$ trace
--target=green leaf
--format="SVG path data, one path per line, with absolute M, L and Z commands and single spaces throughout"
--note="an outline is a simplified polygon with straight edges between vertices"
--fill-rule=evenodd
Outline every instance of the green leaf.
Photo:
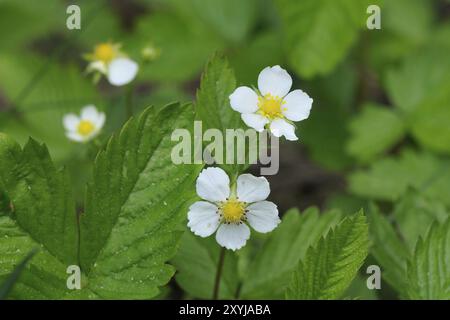
M 450 127 L 447 125 L 450 121 L 450 61 L 446 59 L 447 55 L 445 48 L 433 47 L 409 56 L 398 68 L 392 70 L 387 74 L 386 83 L 386 88 L 395 105 L 403 111 L 408 122 L 408 126 L 410 131 L 416 140 L 425 147 L 437 152 L 450 153 Z M 440 64 L 435 62 L 440 60 Z
M 221 248 L 213 237 L 205 239 L 198 237 L 187 231 L 182 238 L 180 248 L 176 256 L 172 261 L 177 270 L 176 280 L 182 289 L 194 298 L 208 299 L 212 298 Z M 237 260 L 235 254 L 230 251 L 226 251 L 224 259 L 223 269 L 220 282 L 218 299 L 234 299 L 238 289 L 239 279 L 237 269 Z
M 435 200 L 431 200 L 420 192 L 414 191 L 410 191 L 395 204 L 393 215 L 406 242 L 411 251 L 413 250 L 420 235 L 423 238 L 434 221 L 444 222 L 450 215 L 450 211 L 447 210 L 443 204 Z
M 36 250 L 32 250 L 17 266 L 14 270 L 0 286 L 0 300 L 3 300 L 7 298 L 17 280 L 27 264 L 37 252 Z
M 372 164 L 368 170 L 359 170 L 350 175 L 349 180 L 349 185 L 350 191 L 357 195 L 371 199 L 390 201 L 395 201 L 405 194 L 408 188 L 412 188 L 423 193 L 431 200 L 435 200 L 444 204 L 450 208 L 450 161 L 438 158 L 428 153 L 418 153 L 412 150 L 406 149 L 397 157 L 387 157 Z
M 285 48 L 291 65 L 300 76 L 310 78 L 316 75 L 323 75 L 329 73 L 346 55 L 348 51 L 357 38 L 358 31 L 364 27 L 367 17 L 366 10 L 369 5 L 379 1 L 329 0 L 275 0 L 284 26 L 285 40 Z
M 196 112 L 196 120 L 201 120 L 203 132 L 209 129 L 217 129 L 222 133 L 223 139 L 222 143 L 223 149 L 222 162 L 220 166 L 233 176 L 237 172 L 243 172 L 248 165 L 249 161 L 249 152 L 250 148 L 255 148 L 254 144 L 249 144 L 247 138 L 245 142 L 245 159 L 238 159 L 238 147 L 237 138 L 233 138 L 234 144 L 234 160 L 233 164 L 227 164 L 227 153 L 231 148 L 228 146 L 229 140 L 226 133 L 227 129 L 241 129 L 245 128 L 240 116 L 240 113 L 233 110 L 230 105 L 229 97 L 236 87 L 236 82 L 233 71 L 229 66 L 228 62 L 225 58 L 215 55 L 208 63 L 202 76 L 199 90 L 197 91 Z M 245 130 L 236 130 L 236 135 L 245 135 Z M 220 143 L 220 140 L 215 142 L 215 137 L 212 137 L 211 143 Z M 205 149 L 209 143 L 205 141 Z M 256 138 L 258 134 L 253 130 Z M 211 155 L 217 159 L 215 154 Z
M 405 127 L 402 119 L 394 112 L 385 107 L 372 104 L 367 104 L 359 115 L 356 116 L 350 124 L 351 138 L 348 143 L 347 148 L 349 154 L 362 162 L 367 162 L 372 160 L 376 157 L 395 145 L 399 141 L 402 139 L 405 133 Z
M 158 111 L 154 108 L 148 108 L 136 119 L 129 121 L 118 135 L 112 137 L 106 149 L 100 152 L 95 162 L 93 180 L 87 187 L 85 212 L 80 217 L 80 256 L 81 266 L 88 279 L 87 285 L 84 289 L 91 295 L 104 298 L 150 298 L 158 294 L 158 287 L 167 283 L 174 273 L 174 268 L 166 263 L 175 254 L 181 234 L 181 225 L 187 211 L 186 205 L 196 196 L 194 182 L 201 168 L 199 165 L 174 165 L 171 159 L 171 150 L 174 144 L 171 140 L 171 132 L 176 128 L 192 128 L 194 113 L 191 105 L 171 104 Z
M 30 139 L 23 149 L 10 138 L 0 133 L 0 190 L 5 193 L 10 203 L 10 213 L 0 216 L 0 254 L 2 258 L 0 262 L 0 279 L 2 279 L 14 269 L 27 254 L 35 248 L 41 248 L 22 273 L 11 294 L 11 298 L 41 299 L 46 298 L 54 299 L 64 297 L 67 292 L 65 271 L 68 265 L 77 264 L 77 243 L 76 216 L 73 200 L 66 173 L 55 168 L 45 147 Z
M 212 30 L 218 35 L 229 42 L 238 43 L 243 41 L 249 33 L 255 21 L 258 5 L 256 0 L 249 0 L 245 1 L 237 0 L 210 0 L 206 2 L 202 0 L 169 0 L 178 10 L 182 11 L 192 21 L 201 21 L 203 28 Z
M 382 278 L 391 285 L 403 297 L 405 288 L 407 284 L 406 275 L 406 263 L 411 254 L 405 243 L 401 240 L 391 224 L 379 211 L 377 207 L 373 205 L 370 208 L 368 216 L 370 224 L 370 237 L 372 244 L 370 251 L 382 268 Z
M 368 253 L 368 227 L 364 214 L 361 212 L 353 216 L 345 218 L 340 224 L 333 229 L 323 238 L 318 243 L 315 247 L 310 247 L 307 252 L 305 257 L 299 262 L 298 269 L 294 271 L 291 282 L 286 292 L 286 299 L 338 299 L 348 287 L 356 275 L 359 269 L 363 263 Z
M 215 55 L 208 63 L 202 76 L 199 90 L 197 91 L 196 114 L 196 118 L 202 121 L 204 130 L 212 128 L 218 129 L 224 133 L 226 129 L 233 129 L 243 127 L 239 112 L 234 111 L 230 106 L 229 97 L 236 87 L 236 82 L 233 70 L 230 68 L 226 59 L 219 56 Z
M 450 300 L 450 271 L 449 267 L 450 263 L 450 218 L 447 221 L 441 224 L 435 223 L 429 231 L 425 239 L 420 239 L 417 243 L 413 259 L 408 264 L 407 272 L 408 280 L 407 293 L 410 299 Z
M 340 212 L 334 211 L 325 212 L 320 214 L 318 208 L 309 208 L 302 214 L 296 209 L 289 210 L 284 216 L 281 223 L 270 236 L 266 243 L 258 250 L 257 255 L 253 257 L 244 277 L 241 293 L 241 298 L 246 299 L 282 299 L 285 289 L 289 282 L 293 269 L 297 266 L 299 259 L 303 258 L 309 246 L 315 244 L 318 239 L 329 230 L 331 226 L 336 225 L 341 216 Z

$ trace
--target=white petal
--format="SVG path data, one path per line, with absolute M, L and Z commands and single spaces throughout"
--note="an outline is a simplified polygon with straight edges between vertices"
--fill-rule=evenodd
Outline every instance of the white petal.
M 69 131 L 70 132 L 66 132 L 66 137 L 71 140 L 77 142 L 83 142 L 87 141 L 87 139 L 79 134 L 78 133 Z
M 80 120 L 76 115 L 71 113 L 72 114 L 68 114 L 63 117 L 63 122 L 64 128 L 68 131 L 76 131 L 78 127 Z
M 270 192 L 270 187 L 269 183 L 265 177 L 257 177 L 250 174 L 243 174 L 238 177 L 237 182 L 237 195 L 240 201 L 250 203 L 265 200 L 269 196 Z
M 138 71 L 138 67 L 137 63 L 130 59 L 126 58 L 117 58 L 110 63 L 108 67 L 108 79 L 111 84 L 117 86 L 121 86 L 130 83 L 135 77 Z
M 285 103 L 283 106 L 283 113 L 289 120 L 296 121 L 300 121 L 308 118 L 309 116 L 313 101 L 306 93 L 301 90 L 294 90 L 287 95 L 284 99 Z
M 105 115 L 103 112 L 99 112 L 97 117 L 95 121 L 94 122 L 94 126 L 95 124 L 96 131 L 100 131 L 100 130 L 103 126 L 104 125 L 106 116 Z
M 248 226 L 243 223 L 239 224 L 235 224 L 222 224 L 219 228 L 216 234 L 216 240 L 221 246 L 234 251 L 239 249 L 243 247 L 246 243 L 250 236 L 250 230 Z
M 267 201 L 261 201 L 252 204 L 246 208 L 248 211 L 246 215 L 247 220 L 251 227 L 255 230 L 262 233 L 266 233 L 272 231 L 280 223 L 280 219 L 278 215 L 278 211 L 277 207 L 274 203 Z
M 273 121 L 272 121 L 270 125 L 270 129 L 272 133 L 275 137 L 278 137 L 285 136 L 287 140 L 293 141 L 298 140 L 298 138 L 295 134 L 295 127 L 284 120 L 282 119 L 277 119 Z
M 87 120 L 95 124 L 99 116 L 99 114 L 95 106 L 93 105 L 86 105 L 81 111 L 81 119 L 83 120 Z
M 231 106 L 233 110 L 246 114 L 255 112 L 258 108 L 258 96 L 252 89 L 248 87 L 243 86 L 237 88 L 229 97 Z
M 217 229 L 219 225 L 220 221 L 220 217 L 218 213 L 217 214 L 218 207 L 208 202 L 202 201 L 198 201 L 191 205 L 189 209 L 188 216 L 188 226 L 193 233 L 199 236 L 203 237 L 207 237 L 214 233 Z
M 258 82 L 258 88 L 262 95 L 270 94 L 282 98 L 287 95 L 292 85 L 292 79 L 290 75 L 283 69 L 279 65 L 272 67 L 267 67 L 259 73 Z
M 230 181 L 228 176 L 225 171 L 219 168 L 215 167 L 211 167 L 203 170 L 202 171 L 197 179 L 196 186 L 197 194 L 202 198 L 206 200 L 214 202 L 225 201 L 229 197 L 230 193 Z
M 257 114 L 253 114 L 249 113 L 251 114 L 241 114 L 241 117 L 245 124 L 259 132 L 263 131 L 265 126 L 269 121 L 268 119 L 261 115 Z

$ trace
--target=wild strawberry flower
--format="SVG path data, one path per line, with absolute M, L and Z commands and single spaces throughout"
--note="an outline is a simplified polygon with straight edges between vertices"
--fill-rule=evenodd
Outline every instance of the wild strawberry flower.
M 109 43 L 101 43 L 96 46 L 95 47 L 93 52 L 84 56 L 90 62 L 87 68 L 87 72 L 96 72 L 95 80 L 98 80 L 101 75 L 105 75 L 110 83 L 115 86 L 121 86 L 130 83 L 136 76 L 139 68 L 137 63 L 127 57 L 120 50 L 120 44 L 115 44 L 107 42 Z
M 285 136 L 286 139 L 293 141 L 298 140 L 293 122 L 301 121 L 307 119 L 309 116 L 313 101 L 306 93 L 301 90 L 295 90 L 289 93 L 292 86 L 292 78 L 286 71 L 277 65 L 272 67 L 267 67 L 260 72 L 258 79 L 258 90 L 254 90 L 249 87 L 243 86 L 237 88 L 229 97 L 231 106 L 236 111 L 240 112 L 242 120 L 250 127 L 260 132 L 262 132 L 266 127 L 269 128 L 273 135 L 277 137 Z
M 223 169 L 211 167 L 201 171 L 196 183 L 197 194 L 205 201 L 198 201 L 190 206 L 188 214 L 188 226 L 193 233 L 202 237 L 207 237 L 216 232 L 216 240 L 221 246 L 234 251 L 243 247 L 250 236 L 250 230 L 247 223 L 255 230 L 262 233 L 271 232 L 279 223 L 278 210 L 275 204 L 266 200 L 270 192 L 270 185 L 265 177 L 256 177 L 250 174 L 243 174 L 238 177 L 236 183 L 230 187 L 230 179 Z
M 81 111 L 80 117 L 73 113 L 67 114 L 63 117 L 63 124 L 66 131 L 66 136 L 71 140 L 78 142 L 86 142 L 94 138 L 101 130 L 104 124 L 105 120 L 105 115 L 103 112 L 99 112 L 94 105 L 89 105 L 84 107 Z

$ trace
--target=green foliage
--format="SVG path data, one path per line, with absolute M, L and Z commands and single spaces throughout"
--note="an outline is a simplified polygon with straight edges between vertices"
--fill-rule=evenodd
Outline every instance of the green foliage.
M 0 277 L 4 277 L 23 258 L 23 254 L 35 247 L 42 248 L 23 273 L 11 296 L 21 298 L 151 298 L 159 292 L 157 287 L 166 283 L 174 273 L 173 267 L 165 264 L 175 253 L 181 233 L 180 223 L 184 220 L 186 204 L 193 196 L 193 183 L 201 166 L 179 166 L 172 164 L 170 157 L 172 142 L 168 133 L 173 127 L 190 128 L 194 115 L 191 105 L 182 106 L 174 104 L 161 109 L 149 108 L 137 119 L 129 121 L 119 135 L 112 137 L 105 150 L 100 152 L 95 163 L 93 178 L 86 191 L 86 207 L 80 218 L 79 240 L 77 228 L 77 217 L 66 174 L 55 169 L 46 148 L 32 140 L 22 149 L 6 135 L 1 135 L 1 190 L 5 192 L 11 203 L 11 213 L 0 217 L 0 251 L 7 259 L 0 261 Z M 67 291 L 65 271 L 68 265 L 77 265 L 79 257 L 85 281 L 81 291 L 73 293 Z
M 426 195 L 429 199 L 436 200 L 450 207 L 449 194 L 450 162 L 446 159 L 440 159 L 429 153 L 424 152 L 420 153 L 405 149 L 398 157 L 387 157 L 372 164 L 368 170 L 358 170 L 351 174 L 349 178 L 349 189 L 357 195 L 371 199 L 390 201 L 397 201 L 410 188 L 421 192 Z
M 286 292 L 286 299 L 336 299 L 340 297 L 348 287 L 366 258 L 368 251 L 368 227 L 365 216 L 361 212 L 353 216 L 345 218 L 340 224 L 333 229 L 323 238 L 318 243 L 315 247 L 310 247 L 305 256 L 298 264 L 298 269 L 294 271 L 291 282 Z
M 244 280 L 241 291 L 241 297 L 245 299 L 279 299 L 283 298 L 284 292 L 289 282 L 292 271 L 297 265 L 299 260 L 303 258 L 309 246 L 314 245 L 321 236 L 327 233 L 327 231 L 339 221 L 341 214 L 335 210 L 319 214 L 319 210 L 315 208 L 310 208 L 301 214 L 297 209 L 290 210 L 284 215 L 281 223 L 258 251 L 251 261 L 244 276 Z
M 180 248 L 175 258 L 172 262 L 177 269 L 176 281 L 190 296 L 203 299 L 212 299 L 218 262 L 221 250 L 213 236 L 207 239 L 203 239 L 194 235 L 189 230 L 182 236 Z M 220 280 L 219 292 L 218 299 L 234 299 L 237 293 L 239 282 L 237 267 L 237 258 L 232 252 L 228 251 L 225 253 L 223 271 Z
M 11 213 L 0 217 L 0 250 L 2 258 L 0 262 L 0 278 L 4 278 L 20 263 L 27 253 L 36 248 L 41 248 L 22 273 L 20 280 L 13 289 L 10 297 L 19 298 L 49 298 L 53 299 L 63 297 L 66 293 L 66 267 L 77 262 L 77 241 L 76 216 L 66 172 L 56 170 L 45 147 L 31 139 L 23 149 L 10 138 L 2 134 L 0 138 L 0 184 L 2 192 L 5 192 L 10 202 Z
M 7 298 L 20 275 L 23 270 L 27 264 L 32 258 L 36 253 L 36 250 L 32 250 L 20 263 L 14 270 L 0 286 L 0 300 L 3 300 Z
M 383 153 L 390 148 L 396 143 L 403 138 L 405 131 L 404 125 L 401 118 L 394 112 L 386 108 L 369 104 L 365 106 L 363 110 L 358 116 L 354 118 L 350 124 L 350 129 L 352 136 L 348 143 L 348 150 L 349 154 L 363 162 L 367 162 L 374 159 L 377 156 Z
M 425 147 L 435 151 L 447 153 L 450 152 L 450 130 L 448 124 L 450 117 L 450 98 L 449 94 L 450 90 L 450 63 L 446 57 L 447 55 L 445 50 L 431 48 L 410 56 L 404 62 L 400 67 L 395 69 L 388 73 L 386 82 L 386 86 L 391 98 L 395 104 L 404 114 L 411 132 L 417 141 Z M 439 60 L 441 63 L 434 63 Z
M 370 224 L 370 236 L 372 244 L 371 249 L 371 253 L 382 267 L 382 277 L 401 295 L 403 295 L 407 284 L 406 275 L 406 262 L 410 257 L 410 251 L 407 246 L 399 237 L 396 231 L 389 221 L 381 214 L 376 206 L 372 205 L 368 215 Z
M 329 73 L 345 56 L 357 38 L 358 32 L 365 24 L 367 17 L 365 13 L 368 6 L 375 1 L 331 0 L 308 0 L 304 1 L 288 0 L 275 0 L 283 23 L 285 35 L 285 45 L 288 59 L 293 69 L 301 76 L 308 78 Z
M 417 244 L 413 258 L 408 264 L 407 273 L 408 283 L 406 291 L 410 299 L 422 299 L 445 300 L 450 299 L 450 271 L 448 267 L 450 262 L 450 219 L 441 224 L 435 223 L 430 229 L 425 239 L 420 238 Z
M 100 152 L 95 161 L 93 180 L 87 187 L 85 212 L 80 216 L 80 263 L 89 280 L 87 289 L 100 297 L 109 298 L 127 297 L 132 298 L 150 298 L 158 293 L 157 287 L 166 283 L 174 273 L 173 267 L 165 264 L 175 253 L 181 232 L 180 223 L 184 220 L 187 202 L 193 198 L 194 194 L 193 182 L 198 174 L 200 166 L 191 165 L 179 166 L 172 163 L 170 156 L 173 143 L 170 139 L 172 128 L 190 128 L 194 114 L 190 105 L 182 106 L 172 103 L 158 112 L 153 108 L 147 109 L 138 119 L 128 122 L 119 135 L 113 137 L 104 151 Z

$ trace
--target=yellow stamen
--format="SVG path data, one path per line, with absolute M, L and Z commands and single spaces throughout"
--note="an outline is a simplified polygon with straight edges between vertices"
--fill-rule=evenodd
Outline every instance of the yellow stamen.
M 90 121 L 86 120 L 81 120 L 78 125 L 78 126 L 77 130 L 79 134 L 83 136 L 87 136 L 92 133 L 95 129 L 95 128 L 94 124 Z
M 223 217 L 224 221 L 227 223 L 237 223 L 243 220 L 243 219 L 245 215 L 245 208 L 244 203 L 240 202 L 236 200 L 228 200 L 220 207 Z
M 268 94 L 262 97 L 259 97 L 258 105 L 259 109 L 259 113 L 266 117 L 270 119 L 281 118 L 283 117 L 282 110 L 282 105 L 286 103 L 282 99 L 277 96 L 273 96 L 270 94 Z
M 94 50 L 94 56 L 96 60 L 99 60 L 103 62 L 108 63 L 113 60 L 116 56 L 116 51 L 113 45 L 109 43 L 102 43 L 98 45 L 97 45 Z

